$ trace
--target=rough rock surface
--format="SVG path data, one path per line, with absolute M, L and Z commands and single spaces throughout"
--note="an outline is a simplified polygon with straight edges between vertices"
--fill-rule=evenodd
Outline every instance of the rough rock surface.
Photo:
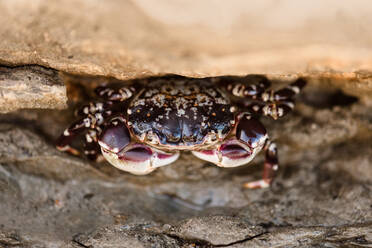
M 135 78 L 157 74 L 174 73 L 188 76 L 243 75 L 250 73 L 277 73 L 281 74 L 319 72 L 353 72 L 372 69 L 372 38 L 370 30 L 372 3 L 367 0 L 354 0 L 351 8 L 348 0 L 333 1 L 329 0 L 295 4 L 289 0 L 281 1 L 279 5 L 276 0 L 264 1 L 252 1 L 248 3 L 244 0 L 224 1 L 162 1 L 148 0 L 124 1 L 66 0 L 62 2 L 57 0 L 40 1 L 16 0 L 2 0 L 0 4 L 0 37 L 7 37 L 0 40 L 0 62 L 8 64 L 37 64 L 72 73 L 111 76 L 122 79 Z
M 39 66 L 0 67 L 0 113 L 4 113 L 20 109 L 33 108 L 38 108 L 61 109 L 66 107 L 67 96 L 65 87 L 61 78 L 56 70 L 44 68 Z

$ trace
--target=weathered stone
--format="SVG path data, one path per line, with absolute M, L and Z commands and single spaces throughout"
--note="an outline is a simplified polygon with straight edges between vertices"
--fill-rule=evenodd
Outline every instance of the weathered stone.
M 265 228 L 249 224 L 249 220 L 239 217 L 215 216 L 203 216 L 205 217 L 194 218 L 188 219 L 177 225 L 174 231 L 175 235 L 182 238 L 186 240 L 203 240 L 213 245 L 228 245 L 241 240 L 249 239 L 266 232 Z
M 303 247 L 361 247 L 372 243 L 372 234 L 370 225 L 356 225 L 354 226 L 342 226 L 337 228 L 325 227 L 315 227 L 293 228 L 279 228 L 270 232 L 250 240 L 231 246 L 236 248 L 245 247 L 294 247 L 298 248 Z
M 220 2 L 208 1 L 188 3 L 161 2 L 148 0 L 99 2 L 87 0 L 49 1 L 6 0 L 0 3 L 0 37 L 7 37 L 0 40 L 0 63 L 13 65 L 36 64 L 66 72 L 93 75 L 113 76 L 120 79 L 135 78 L 156 74 L 173 73 L 195 77 L 225 75 L 244 75 L 250 73 L 279 74 L 283 75 L 300 73 L 338 75 L 342 73 L 355 73 L 362 70 L 372 70 L 372 42 L 369 30 L 372 19 L 370 13 L 371 3 L 361 0 L 353 2 L 353 8 L 347 8 L 348 1 L 320 1 L 310 4 L 293 5 L 291 1 L 285 1 L 278 5 L 271 1 L 247 3 L 243 0 L 231 2 Z
M 11 67 L 0 67 L 0 113 L 8 112 L 20 109 L 42 108 L 59 109 L 65 108 L 67 100 L 66 91 L 65 87 L 57 71 L 50 69 L 43 68 L 39 66 L 24 66 L 11 68 Z
M 181 247 L 181 242 L 173 238 L 163 234 L 159 233 L 155 233 L 148 230 L 151 225 L 141 224 L 143 225 L 121 226 L 115 226 L 108 228 L 103 228 L 87 235 L 80 235 L 75 237 L 73 242 L 80 244 L 86 247 L 139 247 L 147 248 L 145 247 L 161 248 L 165 247 L 174 248 Z
M 26 245 L 20 239 L 19 235 L 16 232 L 12 231 L 2 231 L 0 228 L 0 245 L 2 245 L 5 247 L 21 247 L 21 245 Z
M 17 128 L 7 124 L 0 124 L 0 163 L 10 163 L 15 164 L 20 167 L 25 171 L 36 175 L 40 175 L 57 180 L 69 180 L 78 177 L 93 178 L 103 176 L 103 174 L 97 171 L 92 167 L 83 162 L 68 156 L 62 154 L 40 137 L 29 131 L 22 128 Z

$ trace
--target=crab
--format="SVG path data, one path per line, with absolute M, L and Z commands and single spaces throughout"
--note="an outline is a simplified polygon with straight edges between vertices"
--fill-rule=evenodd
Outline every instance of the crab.
M 303 78 L 299 78 L 284 88 L 275 91 L 269 89 L 272 82 L 262 75 L 250 75 L 243 77 L 188 78 L 174 75 L 129 81 L 124 84 L 103 85 L 96 88 L 95 92 L 102 100 L 84 105 L 77 113 L 81 118 L 66 129 L 57 141 L 57 149 L 77 155 L 82 152 L 72 146 L 72 141 L 81 134 L 85 135 L 85 147 L 84 152 L 87 157 L 94 160 L 101 154 L 111 164 L 121 170 L 138 175 L 145 175 L 160 167 L 173 163 L 179 158 L 181 151 L 190 151 L 198 158 L 209 162 L 221 167 L 236 167 L 249 163 L 261 150 L 265 150 L 265 159 L 262 179 L 244 184 L 246 188 L 264 188 L 270 186 L 278 169 L 278 158 L 276 144 L 269 139 L 266 129 L 258 119 L 259 115 L 268 116 L 275 120 L 289 113 L 294 107 L 294 97 L 305 86 L 306 82 Z

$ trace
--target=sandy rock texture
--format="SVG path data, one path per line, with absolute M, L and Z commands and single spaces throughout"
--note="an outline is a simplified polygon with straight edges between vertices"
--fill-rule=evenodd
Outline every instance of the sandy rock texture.
M 2 0 L 0 6 L 0 247 L 300 247 L 372 247 L 372 34 L 370 30 L 372 4 L 368 0 L 349 1 L 318 1 L 295 3 L 291 1 L 216 1 L 210 0 L 197 2 L 140 0 L 134 1 L 58 0 Z M 218 168 L 185 152 L 176 163 L 162 168 L 147 176 L 134 176 L 118 170 L 104 162 L 93 162 L 56 151 L 55 140 L 74 119 L 73 109 L 92 98 L 94 86 L 102 82 L 119 82 L 151 76 L 161 76 L 170 73 L 193 77 L 231 75 L 238 76 L 253 73 L 263 73 L 272 80 L 274 89 L 304 75 L 309 84 L 297 99 L 295 111 L 278 121 L 261 118 L 271 137 L 277 141 L 281 166 L 276 180 L 271 189 L 246 190 L 242 183 L 261 178 L 263 155 L 258 155 L 250 165 L 231 169 Z
M 66 89 L 61 78 L 56 70 L 44 68 L 39 66 L 0 67 L 0 113 L 4 113 L 21 109 L 43 108 L 56 109 L 61 109 L 67 107 L 66 103 L 67 99 L 66 93 Z
M 0 2 L 0 37 L 7 37 L 0 40 L 0 62 L 7 64 L 37 64 L 73 73 L 102 75 L 125 79 L 164 73 L 174 73 L 188 76 L 243 75 L 250 73 L 279 74 L 319 72 L 352 72 L 371 69 L 372 63 L 372 38 L 370 28 L 372 3 L 367 0 L 354 0 L 351 8 L 348 0 L 336 1 L 329 0 L 304 3 L 294 3 L 288 0 L 282 1 L 250 1 L 238 0 L 223 2 L 210 0 L 201 2 L 140 0 L 135 1 L 57 0 L 44 1 L 4 0 Z

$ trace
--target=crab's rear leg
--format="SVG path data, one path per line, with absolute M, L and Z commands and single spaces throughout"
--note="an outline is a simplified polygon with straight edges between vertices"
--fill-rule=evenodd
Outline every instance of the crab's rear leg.
M 85 134 L 85 143 L 84 147 L 85 149 L 84 153 L 86 154 L 89 159 L 95 160 L 99 152 L 99 148 L 97 142 L 97 138 L 101 131 L 104 120 L 112 114 L 111 107 L 110 103 L 105 104 L 99 103 L 91 103 L 84 106 L 76 112 L 79 115 L 84 117 L 75 122 L 61 134 L 56 143 L 57 150 L 64 151 L 70 153 L 74 155 L 80 155 L 81 152 L 77 149 L 73 148 L 71 145 L 74 139 L 82 134 Z
M 101 113 L 103 117 L 106 117 L 111 115 L 113 111 L 112 109 L 114 104 L 112 101 L 107 101 L 105 102 L 91 102 L 87 104 L 82 106 L 78 109 L 75 111 L 75 115 L 78 116 L 84 117 L 90 114 L 93 115 L 94 115 L 97 113 Z
M 274 179 L 277 171 L 279 167 L 278 161 L 278 157 L 276 145 L 275 143 L 270 141 L 271 140 L 267 140 L 267 142 L 264 148 L 265 152 L 265 159 L 263 172 L 263 176 L 261 180 L 254 181 L 245 183 L 243 187 L 253 189 L 256 188 L 265 188 L 270 186 Z
M 291 111 L 294 107 L 294 96 L 300 92 L 302 88 L 306 85 L 305 79 L 301 78 L 298 79 L 284 88 L 276 91 L 271 90 L 267 90 L 270 84 L 263 79 L 259 77 L 260 80 L 257 82 L 257 78 L 251 82 L 247 81 L 245 82 L 246 84 L 239 82 L 235 82 L 231 83 L 227 86 L 227 90 L 233 95 L 242 99 L 238 104 L 245 109 L 247 109 L 252 113 L 263 114 L 261 115 L 269 116 L 276 120 L 277 119 L 284 116 Z
M 110 87 L 106 86 L 100 86 L 95 89 L 95 93 L 100 97 L 106 100 L 111 101 L 119 101 L 121 102 L 131 98 L 136 90 L 134 87 L 125 86 L 120 88 L 121 89 L 114 89 Z
M 124 86 L 119 89 L 112 89 L 111 87 L 101 86 L 95 89 L 96 94 L 105 100 L 102 102 L 92 102 L 81 107 L 76 113 L 77 116 L 81 116 L 82 118 L 74 123 L 68 128 L 63 133 L 59 138 L 56 145 L 57 149 L 76 155 L 81 154 L 78 149 L 73 148 L 71 144 L 76 137 L 85 134 L 84 153 L 90 159 L 95 160 L 100 153 L 100 147 L 98 144 L 98 139 L 105 125 L 106 120 L 112 116 L 123 110 L 123 106 L 125 105 L 125 101 L 131 98 L 135 91 L 135 87 L 128 87 Z
M 79 155 L 80 151 L 72 147 L 71 148 L 71 144 L 76 137 L 81 134 L 88 130 L 92 125 L 95 120 L 95 118 L 91 115 L 89 115 L 77 121 L 64 131 L 58 139 L 56 143 L 56 146 L 58 150 L 70 153 L 74 155 Z
M 101 153 L 100 147 L 98 143 L 98 134 L 100 130 L 99 131 L 91 129 L 87 131 L 87 132 L 85 135 L 84 152 L 85 156 L 89 159 L 95 161 Z
M 224 87 L 225 87 L 228 92 L 235 96 L 243 98 L 255 99 L 265 92 L 271 85 L 270 81 L 265 76 L 261 75 L 249 75 L 245 77 L 236 82 L 229 82 L 223 81 L 219 83 Z
M 301 90 L 306 84 L 306 82 L 303 78 L 299 78 L 294 82 L 288 85 L 284 88 L 277 91 L 271 90 L 263 93 L 253 102 L 246 107 L 252 112 L 263 114 L 263 115 L 272 117 L 275 120 L 286 115 L 288 113 L 293 110 L 294 106 L 294 98 Z
M 260 114 L 263 115 L 268 116 L 274 119 L 275 120 L 284 116 L 293 110 L 294 106 L 294 101 L 292 100 L 285 100 L 287 101 L 275 102 L 266 102 L 268 103 L 260 102 L 254 102 L 247 105 L 244 107 L 247 109 L 252 113 Z

